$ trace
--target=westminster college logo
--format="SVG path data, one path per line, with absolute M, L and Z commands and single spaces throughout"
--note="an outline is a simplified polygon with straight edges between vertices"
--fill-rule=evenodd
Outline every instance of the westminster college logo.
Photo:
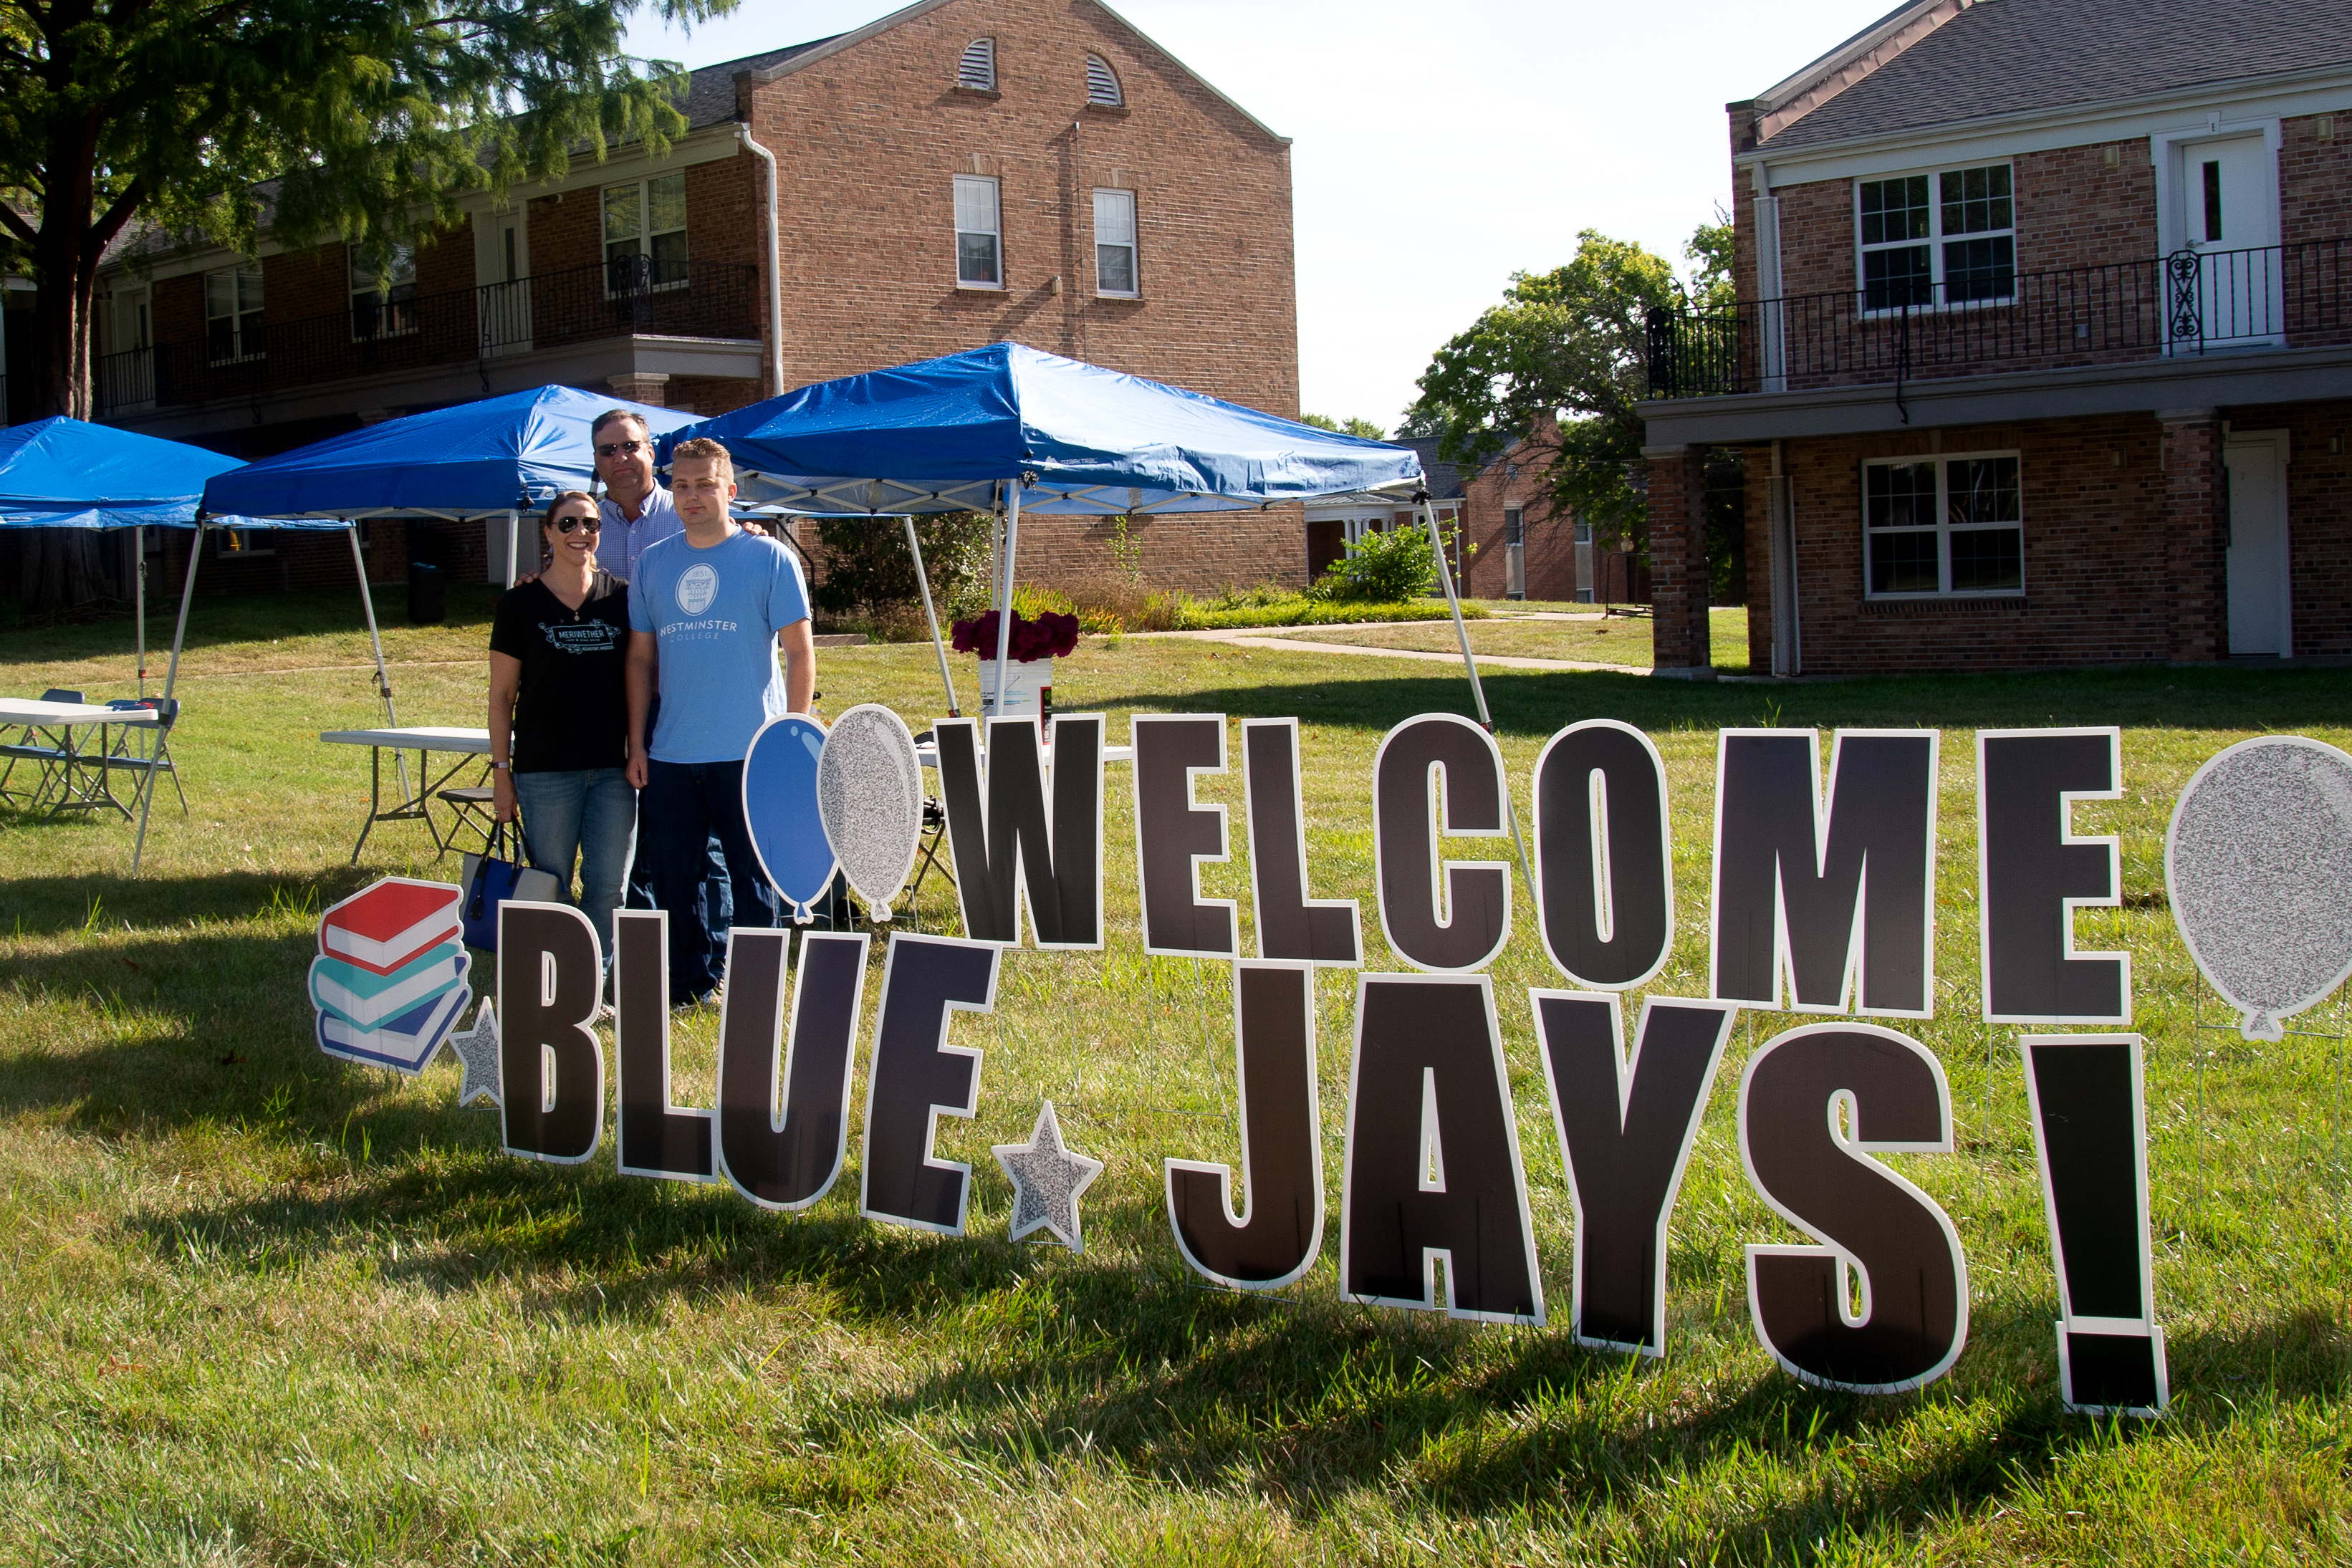
M 715 567 L 704 561 L 688 568 L 678 579 L 675 592 L 676 601 L 681 612 L 689 616 L 698 616 L 709 607 L 716 596 L 719 580 Z

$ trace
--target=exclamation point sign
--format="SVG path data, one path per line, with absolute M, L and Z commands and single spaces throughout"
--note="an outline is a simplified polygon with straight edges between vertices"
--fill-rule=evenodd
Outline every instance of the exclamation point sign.
M 2027 1036 L 2021 1043 L 2061 1305 L 2057 1332 L 2063 1401 L 2071 1411 L 2160 1415 L 2169 1398 L 2164 1345 L 2154 1314 L 2141 1038 L 2136 1034 Z

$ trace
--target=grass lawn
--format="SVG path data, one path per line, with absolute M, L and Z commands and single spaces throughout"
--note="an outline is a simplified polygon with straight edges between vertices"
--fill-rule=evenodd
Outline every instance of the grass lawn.
M 2160 843 L 2174 797 L 2196 766 L 2231 740 L 2274 728 L 2352 745 L 2352 672 L 2203 670 L 1760 687 L 1497 670 L 1486 680 L 1521 803 L 1543 739 L 1578 717 L 1623 716 L 1654 735 L 1671 770 L 1680 924 L 1659 994 L 1703 995 L 1714 733 L 1719 725 L 1943 727 L 1937 1019 L 1913 1027 L 1949 1070 L 1959 1152 L 1890 1158 L 1950 1210 L 1969 1259 L 1972 1340 L 1951 1375 L 1918 1394 L 1874 1398 L 1814 1392 L 1776 1370 L 1748 1328 L 1743 1245 L 1796 1239 L 1749 1191 L 1732 1139 L 1738 1069 L 1790 1015 L 1743 1018 L 1713 1096 L 1674 1221 L 1667 1357 L 1645 1362 L 1575 1349 L 1562 1330 L 1496 1330 L 1337 1301 L 1338 1188 L 1352 980 L 1328 974 L 1317 992 L 1329 1218 L 1321 1263 L 1272 1301 L 1202 1290 L 1173 1248 L 1159 1186 L 1163 1155 L 1238 1161 L 1225 975 L 1139 950 L 1129 783 L 1110 769 L 1108 950 L 1006 955 L 996 1015 L 957 1019 L 955 1040 L 984 1052 L 978 1117 L 940 1119 L 938 1156 L 975 1166 L 971 1239 L 946 1239 L 859 1221 L 855 1168 L 808 1214 L 763 1213 L 724 1190 L 619 1177 L 611 1160 L 559 1168 L 504 1157 L 494 1110 L 458 1110 L 447 1061 L 412 1082 L 320 1056 L 302 987 L 318 909 L 383 873 L 434 871 L 415 828 L 383 829 L 350 869 L 366 758 L 312 737 L 377 717 L 348 594 L 201 602 L 176 740 L 194 816 L 160 810 L 141 881 L 121 823 L 0 824 L 0 1562 L 81 1563 L 1995 1563 L 2352 1562 L 2347 1202 L 2336 1041 L 2303 1036 L 2259 1048 L 2221 1031 L 2164 907 Z M 2076 831 L 2122 834 L 2126 907 L 2080 915 L 2078 946 L 2131 950 L 2148 1059 L 2158 1310 L 2169 1341 L 2173 1413 L 2155 1424 L 2070 1418 L 2057 1408 L 2053 1286 L 2012 1032 L 1977 1022 L 1972 727 L 2122 723 L 2126 798 L 2077 808 Z M 1057 697 L 1114 716 L 1160 710 L 1303 717 L 1313 892 L 1364 899 L 1370 967 L 1393 967 L 1373 919 L 1369 770 L 1381 732 L 1412 713 L 1464 706 L 1463 681 L 1434 666 L 1165 640 L 1089 640 L 1056 668 Z M 1554 1324 L 1568 1312 L 1570 1210 L 1525 992 L 1557 983 L 1525 902 L 1494 976 Z M 1022 1139 L 1048 1095 L 1073 1145 L 1109 1163 L 1086 1198 L 1086 1254 L 1005 1242 L 1010 1191 L 987 1146 Z M 480 724 L 486 596 L 455 592 L 449 627 L 391 632 L 403 721 Z M 129 623 L 0 633 L 0 692 L 131 690 Z M 930 650 L 908 645 L 823 654 L 824 706 L 887 701 L 919 727 L 940 710 Z M 716 1014 L 677 1024 L 677 1102 L 710 1103 Z M 1234 813 L 1236 858 L 1202 871 L 1204 894 L 1248 900 L 1237 776 L 1199 781 Z M 935 885 L 914 913 L 929 930 L 950 913 Z M 2332 1001 L 2305 1028 L 2342 1027 Z
M 1570 610 L 1595 617 L 1570 621 L 1491 619 L 1468 625 L 1473 649 L 1477 653 L 1612 664 L 1647 669 L 1653 664 L 1652 622 L 1646 615 L 1601 618 L 1593 606 L 1570 606 Z M 1458 652 L 1457 635 L 1450 621 L 1441 623 L 1344 630 L 1308 630 L 1294 634 L 1301 640 L 1453 653 Z M 1747 611 L 1743 608 L 1718 608 L 1710 612 L 1712 660 L 1718 671 L 1745 674 L 1748 666 Z M 1487 608 L 1507 618 L 1511 610 L 1489 601 Z

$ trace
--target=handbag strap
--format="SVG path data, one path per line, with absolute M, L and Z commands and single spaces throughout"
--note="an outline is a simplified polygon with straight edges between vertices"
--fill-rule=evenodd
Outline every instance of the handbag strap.
M 487 878 L 493 861 L 502 860 L 506 852 L 506 823 L 495 822 L 482 854 L 478 859 L 474 876 L 467 891 L 467 920 L 478 920 L 483 917 Z

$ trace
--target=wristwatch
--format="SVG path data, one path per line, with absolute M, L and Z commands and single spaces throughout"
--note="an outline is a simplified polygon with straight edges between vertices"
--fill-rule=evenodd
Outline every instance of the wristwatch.
M 493 760 L 489 765 L 493 770 L 511 772 L 511 764 L 508 762 L 503 762 Z

